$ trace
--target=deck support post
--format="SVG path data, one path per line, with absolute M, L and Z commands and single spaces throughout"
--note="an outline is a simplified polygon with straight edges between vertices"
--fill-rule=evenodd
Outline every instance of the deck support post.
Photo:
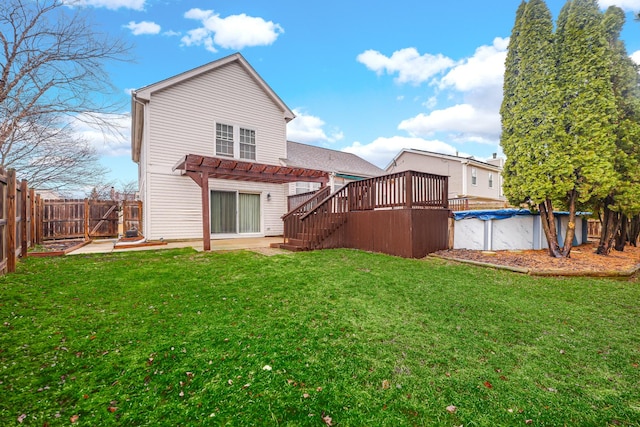
M 413 189 L 412 170 L 411 172 L 410 170 L 405 172 L 405 207 L 407 208 L 411 208 L 413 204 Z
M 210 205 L 209 182 L 209 172 L 205 170 L 198 172 L 193 172 L 189 171 L 185 173 L 196 183 L 201 187 L 202 211 L 203 242 L 203 251 L 210 251 L 211 249 L 210 215 Z

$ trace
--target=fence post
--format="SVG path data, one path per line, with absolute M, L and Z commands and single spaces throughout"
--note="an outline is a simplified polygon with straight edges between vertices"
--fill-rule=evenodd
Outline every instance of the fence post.
M 31 188 L 29 191 L 30 207 L 29 205 L 31 222 L 30 227 L 30 247 L 36 246 L 37 232 L 37 203 L 36 205 L 37 200 L 36 196 L 35 189 Z
M 44 220 L 44 211 L 43 213 L 44 208 L 43 201 L 39 193 L 36 195 L 35 212 L 35 244 L 41 244 L 43 240 L 44 226 L 43 222 Z
M 21 223 L 20 225 L 22 230 L 21 235 L 22 239 L 21 244 L 21 257 L 27 257 L 27 255 L 29 244 L 29 235 L 28 235 L 30 227 L 31 215 L 29 200 L 29 192 L 28 185 L 26 180 L 22 180 L 20 184 L 21 192 L 22 196 L 21 201 Z
M 85 240 L 89 240 L 89 228 L 90 208 L 89 199 L 85 197 L 84 202 L 84 238 Z
M 144 236 L 144 232 L 145 233 L 143 221 L 143 202 L 139 200 L 137 201 L 138 207 L 138 229 L 139 233 L 143 233 Z
M 7 272 L 11 273 L 16 271 L 16 194 L 17 188 L 16 177 L 16 173 L 15 169 L 9 169 L 7 172 Z

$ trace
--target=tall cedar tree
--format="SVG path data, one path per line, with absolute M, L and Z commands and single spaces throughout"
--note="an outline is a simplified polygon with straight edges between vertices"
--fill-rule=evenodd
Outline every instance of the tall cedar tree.
M 561 106 L 557 132 L 558 149 L 553 152 L 560 170 L 558 176 L 564 184 L 555 195 L 569 210 L 569 218 L 562 256 L 569 256 L 575 229 L 575 213 L 578 205 L 587 206 L 591 200 L 605 198 L 617 183 L 614 169 L 616 105 L 611 80 L 611 58 L 603 24 L 603 15 L 599 10 L 596 0 L 572 0 L 559 21 L 557 31 L 557 82 L 561 95 Z
M 636 244 L 638 226 L 628 229 L 628 218 L 633 218 L 633 222 L 638 223 L 640 218 L 640 158 L 640 79 L 638 68 L 628 55 L 624 44 L 619 38 L 625 19 L 624 11 L 612 5 L 605 13 L 603 23 L 609 45 L 609 50 L 611 57 L 611 80 L 616 102 L 617 112 L 615 135 L 616 148 L 614 162 L 618 183 L 600 203 L 602 230 L 597 253 L 605 255 L 609 253 L 615 240 L 615 250 L 623 251 L 627 239 Z
M 526 203 L 539 209 L 551 257 L 569 257 L 575 233 L 576 207 L 598 197 L 604 197 L 615 184 L 611 154 L 614 146 L 612 118 L 615 111 L 615 104 L 610 82 L 606 40 L 601 22 L 602 16 L 593 0 L 574 0 L 566 3 L 560 14 L 555 35 L 550 14 L 544 0 L 530 0 L 514 26 L 518 31 L 516 54 L 509 51 L 507 58 L 507 73 L 511 66 L 517 69 L 517 77 L 505 74 L 505 87 L 509 87 L 516 99 L 503 101 L 503 129 L 509 129 L 501 141 L 506 157 L 504 184 L 505 192 L 511 203 Z M 557 234 L 554 207 L 570 210 L 562 246 Z
M 532 0 L 528 3 L 522 3 L 518 9 L 505 64 L 504 94 L 501 111 L 502 121 L 501 145 L 506 156 L 504 171 L 504 192 L 511 203 L 519 205 L 525 203 L 533 207 L 549 200 L 555 187 L 553 174 L 555 166 L 550 163 L 551 151 L 555 149 L 554 135 L 559 105 L 559 95 L 555 85 L 555 71 L 553 23 L 550 11 L 543 0 Z M 553 210 L 549 208 L 548 217 L 542 222 L 552 256 L 560 256 L 556 228 L 547 226 L 553 219 Z

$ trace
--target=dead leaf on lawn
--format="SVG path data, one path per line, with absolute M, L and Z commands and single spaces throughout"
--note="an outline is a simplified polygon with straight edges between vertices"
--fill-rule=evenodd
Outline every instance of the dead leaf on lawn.
M 455 413 L 457 411 L 457 407 L 454 405 L 450 405 L 446 407 L 446 410 L 450 413 Z
M 388 380 L 386 380 L 386 379 L 382 381 L 382 388 L 384 389 L 388 389 L 390 388 L 390 384 Z
M 326 426 L 333 426 L 333 422 L 331 417 L 323 412 L 321 417 Z
M 485 381 L 484 384 L 484 386 L 490 389 L 494 387 L 492 385 L 489 381 Z
M 70 422 L 72 423 L 76 423 L 78 421 L 79 417 L 79 415 L 74 415 L 70 417 Z
M 112 413 L 116 412 L 118 408 L 113 406 L 109 406 L 108 409 L 108 411 Z
M 26 414 L 21 414 L 21 415 L 17 417 L 17 419 L 18 423 L 22 423 L 27 416 Z

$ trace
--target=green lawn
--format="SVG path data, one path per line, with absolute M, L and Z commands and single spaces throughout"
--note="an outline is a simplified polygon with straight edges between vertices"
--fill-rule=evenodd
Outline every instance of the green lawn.
M 596 279 L 534 278 L 513 273 L 447 263 L 441 260 L 411 260 L 350 250 L 329 250 L 266 257 L 252 252 L 200 253 L 187 249 L 54 258 L 31 258 L 19 264 L 19 272 L 0 278 L 0 425 L 56 426 L 72 424 L 86 426 L 130 425 L 167 426 L 225 425 L 394 426 L 640 425 L 640 282 Z

